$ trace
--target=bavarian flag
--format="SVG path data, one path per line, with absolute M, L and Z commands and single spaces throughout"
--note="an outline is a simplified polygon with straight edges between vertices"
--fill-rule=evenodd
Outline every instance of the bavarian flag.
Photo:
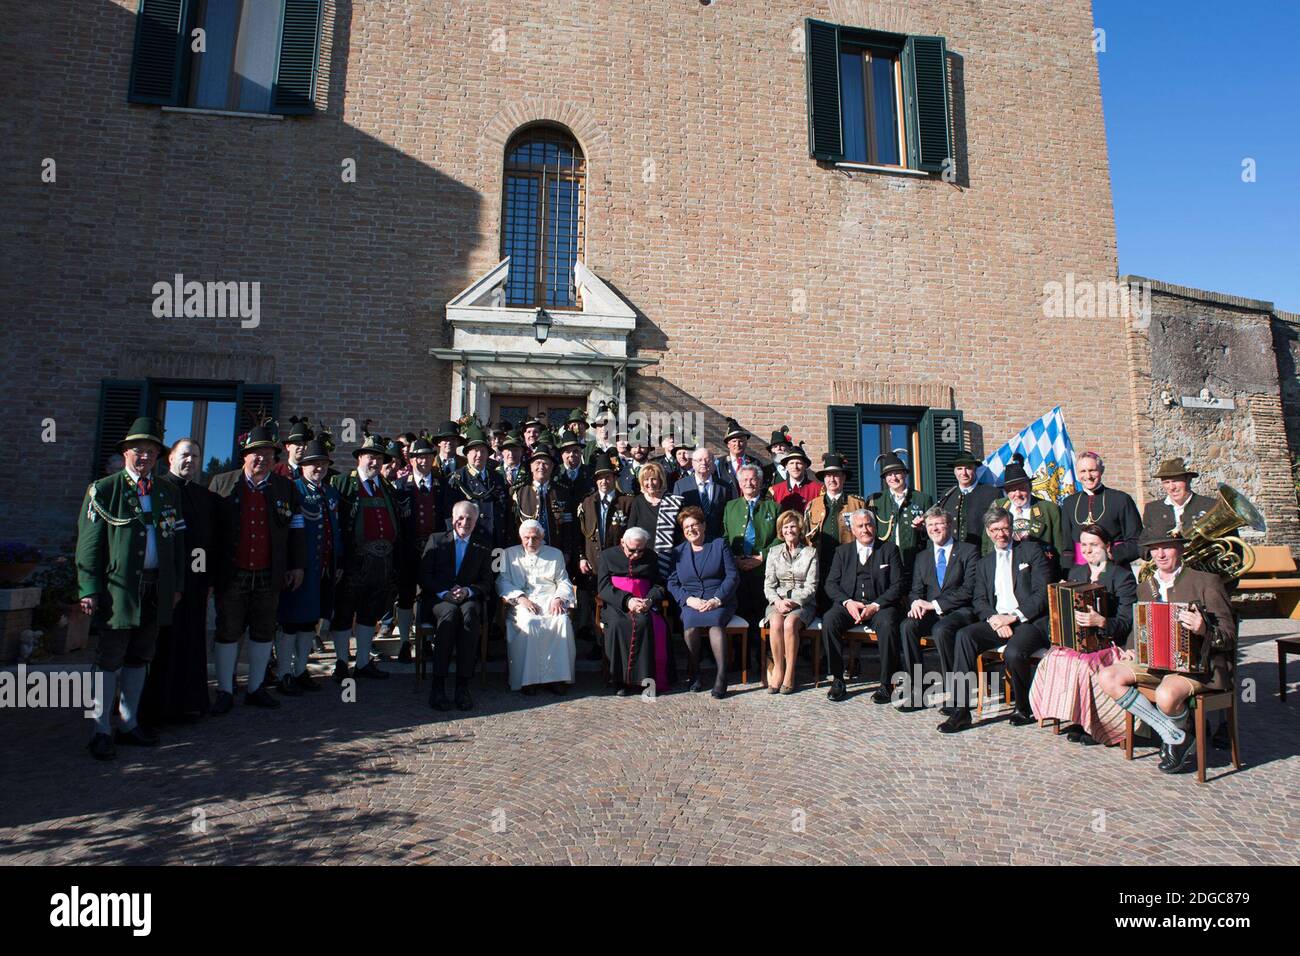
M 1059 405 L 1027 427 L 985 459 L 977 477 L 978 482 L 1000 485 L 1006 468 L 1017 454 L 1022 457 L 1025 470 L 1033 479 L 1033 491 L 1036 496 L 1059 503 L 1077 490 L 1074 466 L 1074 452 Z

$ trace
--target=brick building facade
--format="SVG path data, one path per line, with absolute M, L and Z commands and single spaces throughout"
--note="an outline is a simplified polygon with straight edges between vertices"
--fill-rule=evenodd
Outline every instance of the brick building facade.
M 0 442 L 36 453 L 1 465 L 5 534 L 51 543 L 66 536 L 80 494 L 135 411 L 165 412 L 169 434 L 206 428 L 209 458 L 230 454 L 229 436 L 263 412 L 311 415 L 348 442 L 347 422 L 370 420 L 382 434 L 435 426 L 452 414 L 497 415 L 617 400 L 624 412 L 696 416 L 716 447 L 725 414 L 762 436 L 786 424 L 814 456 L 834 443 L 870 472 L 869 433 L 912 450 L 917 481 L 930 487 L 946 478 L 938 425 L 958 419 L 958 436 L 984 453 L 1059 403 L 1076 444 L 1108 455 L 1110 484 L 1146 497 L 1148 394 L 1132 387 L 1142 351 L 1122 314 L 1049 319 L 1042 305 L 1047 284 L 1114 282 L 1116 250 L 1104 130 L 1088 0 L 660 2 L 613 0 L 438 2 L 286 0 L 269 26 L 252 5 L 222 0 L 49 0 L 36 15 L 5 6 L 6 238 L 11 326 Z M 257 316 L 165 315 L 170 283 L 240 283 Z M 194 25 L 205 28 L 208 48 L 192 54 Z M 20 477 L 34 463 L 40 483 Z

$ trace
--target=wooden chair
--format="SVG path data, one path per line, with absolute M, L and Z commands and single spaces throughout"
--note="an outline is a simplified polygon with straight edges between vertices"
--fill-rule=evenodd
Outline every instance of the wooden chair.
M 981 718 L 984 699 L 984 675 L 987 670 L 1002 668 L 1002 698 L 1005 703 L 1011 704 L 1014 696 L 1009 675 L 1005 667 L 1005 644 L 997 648 L 982 652 L 977 658 L 976 664 L 977 684 L 977 704 L 975 715 L 977 720 Z M 1041 648 L 1031 655 L 1032 666 L 1036 668 L 1037 664 L 1049 651 Z M 1060 725 L 1058 720 L 1055 726 L 1055 733 L 1060 734 Z M 1040 721 L 1040 727 L 1044 725 L 1045 721 Z
M 416 668 L 417 689 L 424 678 L 426 663 L 424 652 L 425 640 L 432 640 L 434 625 L 418 623 L 419 605 L 417 601 L 412 627 L 416 632 L 414 651 Z M 488 640 L 491 622 L 489 613 L 483 613 L 482 618 L 480 640 L 480 685 L 486 685 L 486 667 Z M 498 606 L 502 603 L 494 595 L 484 600 L 488 601 L 497 600 Z
M 737 615 L 734 615 L 724 629 L 724 633 L 729 643 L 731 639 L 739 637 L 741 642 L 741 684 L 748 684 L 748 662 L 749 630 L 750 626 L 747 620 Z M 728 653 L 730 649 L 728 645 Z
M 804 627 L 799 640 L 810 639 L 813 643 L 812 663 L 814 678 L 814 686 L 821 686 L 821 618 L 815 618 L 812 622 Z M 760 626 L 760 686 L 764 687 L 768 686 L 767 676 L 770 642 L 770 628 L 765 617 Z
M 1286 676 L 1286 661 L 1288 655 L 1300 655 L 1300 637 L 1282 637 L 1276 639 L 1278 659 L 1279 693 L 1281 701 L 1285 702 L 1287 685 Z
M 1278 615 L 1294 620 L 1300 619 L 1300 572 L 1288 546 L 1259 546 L 1254 548 L 1255 562 L 1251 569 L 1237 581 L 1236 588 L 1237 592 L 1273 592 Z
M 1241 765 L 1239 748 L 1235 686 L 1227 691 L 1209 691 L 1199 692 L 1188 699 L 1188 706 L 1195 711 L 1195 726 L 1198 769 L 1197 778 L 1200 783 L 1206 782 L 1207 714 L 1221 710 L 1226 710 L 1231 743 L 1231 752 L 1234 769 L 1240 769 Z M 1131 712 L 1125 712 L 1125 731 L 1124 754 L 1126 760 L 1132 760 L 1134 745 L 1134 718 Z M 1138 689 L 1143 696 L 1154 703 L 1156 695 L 1156 688 L 1140 687 Z

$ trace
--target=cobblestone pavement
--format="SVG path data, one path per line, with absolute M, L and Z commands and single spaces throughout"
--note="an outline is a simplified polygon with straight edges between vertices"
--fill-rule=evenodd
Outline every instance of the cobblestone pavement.
M 1226 753 L 1211 751 L 1210 783 L 1158 774 L 1151 746 L 1128 764 L 1119 749 L 1081 747 L 1038 727 L 1013 728 L 1000 716 L 951 739 L 937 734 L 937 712 L 904 713 L 871 704 L 859 683 L 850 701 L 834 706 L 812 687 L 786 698 L 748 688 L 719 703 L 705 694 L 670 694 L 653 701 L 609 696 L 589 671 L 565 698 L 509 694 L 498 671 L 475 690 L 477 711 L 435 715 L 411 673 L 361 685 L 359 702 L 343 704 L 335 691 L 293 700 L 274 713 L 237 706 L 231 714 L 170 730 L 159 750 L 120 750 L 116 763 L 99 764 L 86 755 L 87 724 L 75 711 L 1 710 L 0 863 L 57 863 L 945 863 L 1294 864 L 1300 862 L 1300 826 L 1292 809 L 1300 783 L 1300 688 L 1283 704 L 1278 700 L 1274 636 L 1298 630 L 1291 621 L 1247 621 L 1241 677 L 1255 681 L 1258 700 L 1240 705 L 1243 770 L 1233 773 Z M 1293 661 L 1292 688 L 1300 677 L 1300 661 Z

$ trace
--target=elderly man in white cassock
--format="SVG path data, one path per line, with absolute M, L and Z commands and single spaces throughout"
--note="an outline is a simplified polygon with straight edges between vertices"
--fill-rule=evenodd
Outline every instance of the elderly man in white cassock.
M 511 688 L 529 695 L 536 693 L 537 685 L 544 685 L 554 694 L 561 695 L 574 680 L 576 649 L 573 626 L 568 611 L 575 604 L 576 594 L 568 575 L 562 550 L 543 544 L 543 528 L 537 520 L 526 520 L 519 527 L 521 545 L 506 549 L 497 583 L 499 594 L 514 610 L 507 615 L 506 630 Z

